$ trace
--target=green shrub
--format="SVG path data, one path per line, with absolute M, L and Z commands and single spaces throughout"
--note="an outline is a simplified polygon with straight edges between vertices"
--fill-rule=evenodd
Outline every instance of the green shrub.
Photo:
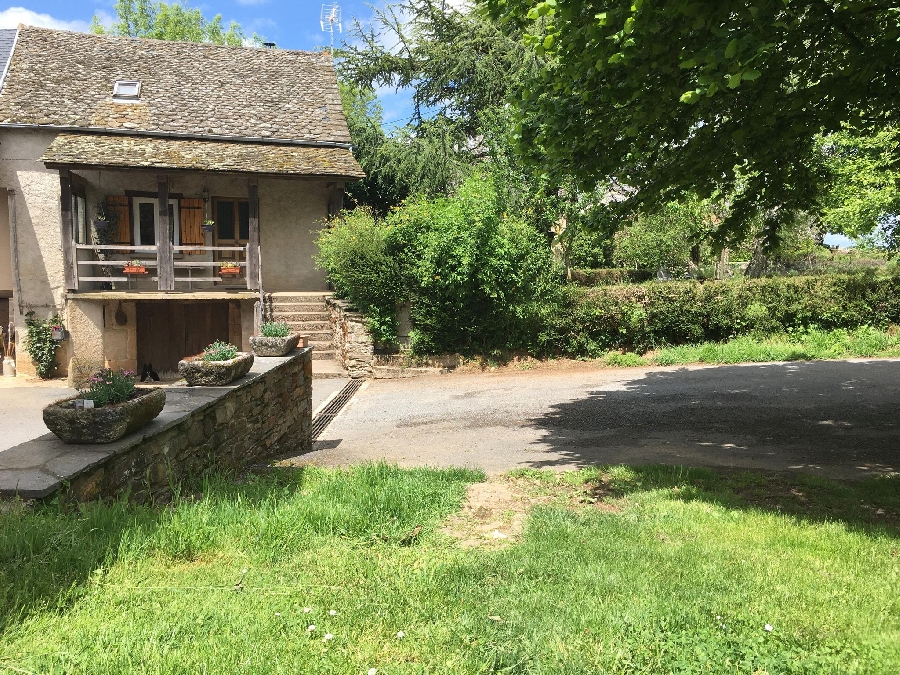
M 387 250 L 386 237 L 389 229 L 385 222 L 375 218 L 370 210 L 356 209 L 331 222 L 320 234 L 317 240 L 319 252 L 315 259 L 318 267 L 327 271 L 329 280 L 338 296 L 348 300 L 361 312 L 367 316 L 369 330 L 376 341 L 387 344 L 395 343 L 397 327 L 395 313 L 396 304 L 404 300 L 407 295 L 404 285 L 399 261 Z
M 134 371 L 103 369 L 88 379 L 88 388 L 81 390 L 80 394 L 83 399 L 93 400 L 96 407 L 125 402 L 133 393 L 135 389 Z
M 287 337 L 290 333 L 290 327 L 288 323 L 283 321 L 278 322 L 265 322 L 261 324 L 260 329 L 261 335 L 265 337 Z
M 684 281 L 601 288 L 567 287 L 555 300 L 542 308 L 542 324 L 531 351 L 542 355 L 601 356 L 612 350 L 628 350 L 642 353 L 650 349 L 674 345 L 720 341 L 743 335 L 764 335 L 816 328 L 824 330 L 851 329 L 867 326 L 882 329 L 900 321 L 900 275 L 883 276 L 868 273 L 858 274 L 704 282 Z M 873 333 L 868 337 L 857 337 L 856 341 L 872 340 L 871 349 L 877 351 L 879 338 Z
M 221 341 L 216 341 L 205 349 L 202 356 L 202 360 L 207 362 L 216 361 L 227 361 L 236 358 L 238 351 L 237 347 L 229 343 Z
M 57 342 L 51 339 L 53 327 L 63 327 L 61 318 L 58 314 L 47 320 L 36 319 L 33 311 L 29 311 L 26 315 L 26 323 L 27 331 L 23 345 L 34 365 L 38 376 L 43 379 L 49 378 L 55 368 L 60 365 L 56 359 Z
M 410 334 L 412 351 L 422 354 L 453 352 L 488 354 L 493 351 L 526 347 L 537 329 L 540 306 L 558 290 L 559 271 L 554 268 L 546 238 L 519 220 L 508 218 L 491 181 L 478 177 L 465 181 L 455 197 L 413 200 L 392 212 L 384 222 L 376 221 L 370 214 L 355 212 L 336 222 L 319 236 L 317 264 L 326 269 L 335 291 L 367 315 L 375 340 L 390 342 L 396 339 L 396 304 L 409 302 L 413 329 Z

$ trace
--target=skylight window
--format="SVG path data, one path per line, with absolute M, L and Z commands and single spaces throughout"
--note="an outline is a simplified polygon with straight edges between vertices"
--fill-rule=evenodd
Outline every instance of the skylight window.
M 120 80 L 115 82 L 113 94 L 114 98 L 129 100 L 138 100 L 140 97 L 141 83 L 138 81 L 132 81 Z

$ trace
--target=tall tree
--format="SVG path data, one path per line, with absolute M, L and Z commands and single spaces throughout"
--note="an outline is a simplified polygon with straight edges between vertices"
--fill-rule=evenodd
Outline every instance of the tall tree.
M 723 223 L 723 237 L 738 235 L 758 212 L 764 215 L 769 243 L 777 242 L 777 230 L 798 211 L 815 211 L 829 178 L 828 167 L 814 159 L 816 134 L 837 132 L 846 124 L 864 132 L 899 121 L 900 77 L 896 69 L 900 24 L 897 3 L 887 0 L 728 0 L 713 3 L 685 0 L 484 0 L 490 14 L 517 30 L 526 30 L 525 41 L 547 61 L 539 74 L 519 89 L 520 149 L 555 172 L 575 172 L 588 184 L 611 176 L 637 189 L 627 200 L 610 204 L 616 213 L 657 206 L 692 191 L 706 198 L 718 192 L 732 195 L 731 211 Z
M 262 38 L 255 34 L 248 39 L 239 23 L 232 21 L 228 27 L 224 28 L 221 13 L 207 20 L 199 9 L 189 7 L 187 1 L 181 2 L 177 1 L 169 3 L 149 0 L 117 0 L 115 7 L 117 19 L 109 28 L 103 26 L 97 16 L 92 19 L 91 30 L 95 33 L 178 41 L 203 42 L 218 44 L 240 46 L 248 42 L 261 45 Z

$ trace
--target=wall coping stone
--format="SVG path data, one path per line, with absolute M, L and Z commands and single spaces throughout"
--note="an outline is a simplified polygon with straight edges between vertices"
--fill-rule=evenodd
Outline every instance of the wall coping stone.
M 158 417 L 147 425 L 115 442 L 103 444 L 65 444 L 50 432 L 44 435 L 0 452 L 0 498 L 42 499 L 60 489 L 64 484 L 155 436 L 159 435 L 182 422 L 189 416 L 215 406 L 222 398 L 233 391 L 253 386 L 260 377 L 296 359 L 309 358 L 310 346 L 283 357 L 257 357 L 248 375 L 223 386 L 206 387 L 164 386 L 167 395 L 165 407 Z M 150 388 L 160 386 L 155 382 Z

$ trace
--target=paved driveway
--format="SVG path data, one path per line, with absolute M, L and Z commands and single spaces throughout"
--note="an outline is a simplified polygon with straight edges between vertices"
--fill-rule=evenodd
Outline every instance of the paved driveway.
M 26 382 L 24 378 L 0 378 L 0 451 L 49 433 L 43 422 L 42 415 L 43 407 L 57 400 L 74 394 L 75 390 L 67 388 L 64 380 L 53 380 L 45 382 Z
M 401 465 L 474 466 L 492 473 L 522 467 L 563 469 L 592 464 L 659 463 L 810 471 L 840 478 L 900 471 L 900 360 L 855 360 L 710 367 L 648 368 L 490 374 L 461 374 L 405 380 L 380 380 L 368 383 L 323 433 L 313 451 L 294 460 L 325 465 L 340 465 L 381 458 Z

